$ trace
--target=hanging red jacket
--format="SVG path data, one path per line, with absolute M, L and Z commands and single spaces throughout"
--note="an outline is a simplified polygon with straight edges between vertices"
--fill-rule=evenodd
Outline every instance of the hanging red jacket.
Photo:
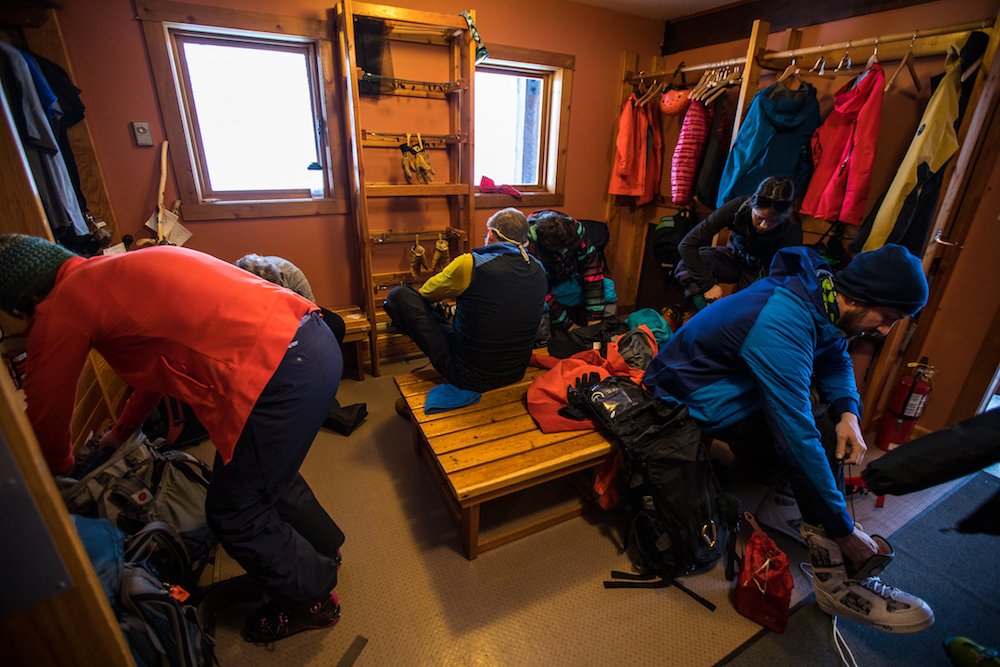
M 655 104 L 637 106 L 636 94 L 631 94 L 625 103 L 620 116 L 615 155 L 608 193 L 614 195 L 636 196 L 638 206 L 653 201 L 658 190 L 662 164 L 662 142 L 659 105 Z
M 645 141 L 648 119 L 641 107 L 636 106 L 637 98 L 633 93 L 625 102 L 619 120 L 615 152 L 608 194 L 617 195 L 638 196 L 642 194 L 645 178 Z
M 705 106 L 701 101 L 692 101 L 687 110 L 672 158 L 671 177 L 671 198 L 674 205 L 685 206 L 691 203 L 697 176 L 708 139 L 713 115 L 713 109 Z
M 643 181 L 643 190 L 636 203 L 642 205 L 653 201 L 658 193 L 663 165 L 661 114 L 659 103 L 647 103 L 643 108 L 645 112 L 647 129 L 646 138 L 646 158 L 645 177 Z
M 859 226 L 863 219 L 870 186 L 871 172 L 876 150 L 883 100 L 884 72 L 877 62 L 872 67 L 850 81 L 835 94 L 834 108 L 821 127 L 812 136 L 814 171 L 801 207 L 801 213 L 829 221 L 840 221 Z

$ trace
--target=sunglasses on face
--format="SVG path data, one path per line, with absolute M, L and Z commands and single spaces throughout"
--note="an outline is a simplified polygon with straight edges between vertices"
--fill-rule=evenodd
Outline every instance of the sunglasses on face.
M 793 201 L 776 199 L 766 196 L 758 195 L 755 200 L 756 207 L 760 209 L 769 209 L 779 213 L 787 212 L 791 207 Z

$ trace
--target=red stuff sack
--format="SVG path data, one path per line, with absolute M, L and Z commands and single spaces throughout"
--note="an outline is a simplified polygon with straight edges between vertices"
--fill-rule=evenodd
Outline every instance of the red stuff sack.
M 783 632 L 787 626 L 791 593 L 794 586 L 786 554 L 779 549 L 771 537 L 760 528 L 752 514 L 745 512 L 744 517 L 748 524 L 753 527 L 753 532 L 747 543 L 734 594 L 734 604 L 737 611 L 748 618 L 775 632 Z

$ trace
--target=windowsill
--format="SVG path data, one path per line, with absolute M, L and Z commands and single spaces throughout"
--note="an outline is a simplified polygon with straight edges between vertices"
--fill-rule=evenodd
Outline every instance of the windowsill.
M 499 209 L 507 207 L 523 208 L 530 208 L 556 206 L 562 206 L 564 202 L 564 195 L 560 193 L 544 192 L 525 192 L 520 199 L 510 195 L 498 193 L 475 193 L 475 209 Z
M 347 212 L 346 203 L 342 200 L 328 199 L 246 202 L 217 202 L 192 204 L 182 203 L 182 216 L 184 221 L 198 221 L 255 218 L 290 217 L 302 217 L 318 215 L 343 214 Z

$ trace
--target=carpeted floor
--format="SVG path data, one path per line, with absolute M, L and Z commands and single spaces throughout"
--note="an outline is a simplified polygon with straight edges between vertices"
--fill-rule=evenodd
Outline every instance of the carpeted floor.
M 598 514 L 577 518 L 487 552 L 471 563 L 462 554 L 457 532 L 422 461 L 414 455 L 409 423 L 395 414 L 393 404 L 398 395 L 391 376 L 419 367 L 419 363 L 383 367 L 383 377 L 342 383 L 340 403 L 367 402 L 370 416 L 349 438 L 321 431 L 301 471 L 319 498 L 347 535 L 338 591 L 344 614 L 336 628 L 303 633 L 266 648 L 242 642 L 238 631 L 248 608 L 234 608 L 221 617 L 217 627 L 217 654 L 221 665 L 349 665 L 478 665 L 712 665 L 731 653 L 757 634 L 761 628 L 733 610 L 722 566 L 685 580 L 686 585 L 719 606 L 713 614 L 677 590 L 605 590 L 601 584 L 611 570 L 630 568 L 607 534 L 608 517 Z M 889 498 L 884 510 L 873 510 L 873 498 L 864 495 L 855 501 L 855 515 L 870 531 L 890 535 L 931 504 L 943 491 L 939 488 L 902 499 Z M 763 488 L 739 489 L 747 507 L 755 507 Z M 779 539 L 793 560 L 805 558 L 805 548 Z M 223 558 L 220 576 L 239 574 L 235 563 Z M 798 582 L 796 600 L 812 592 L 808 582 Z
M 895 635 L 849 622 L 839 622 L 839 628 L 859 665 L 866 667 L 885 665 L 951 665 L 942 648 L 943 639 L 952 635 L 966 636 L 982 644 L 996 646 L 1000 639 L 1000 536 L 958 534 L 952 527 L 994 494 L 1000 486 L 1000 479 L 980 472 L 937 504 L 897 532 L 891 539 L 897 555 L 894 564 L 883 573 L 883 579 L 925 599 L 935 612 L 935 625 L 923 632 L 910 635 Z M 807 604 L 793 614 L 785 634 L 766 633 L 725 663 L 732 667 L 749 667 L 784 664 L 841 665 L 833 640 L 831 620 L 813 604 Z

